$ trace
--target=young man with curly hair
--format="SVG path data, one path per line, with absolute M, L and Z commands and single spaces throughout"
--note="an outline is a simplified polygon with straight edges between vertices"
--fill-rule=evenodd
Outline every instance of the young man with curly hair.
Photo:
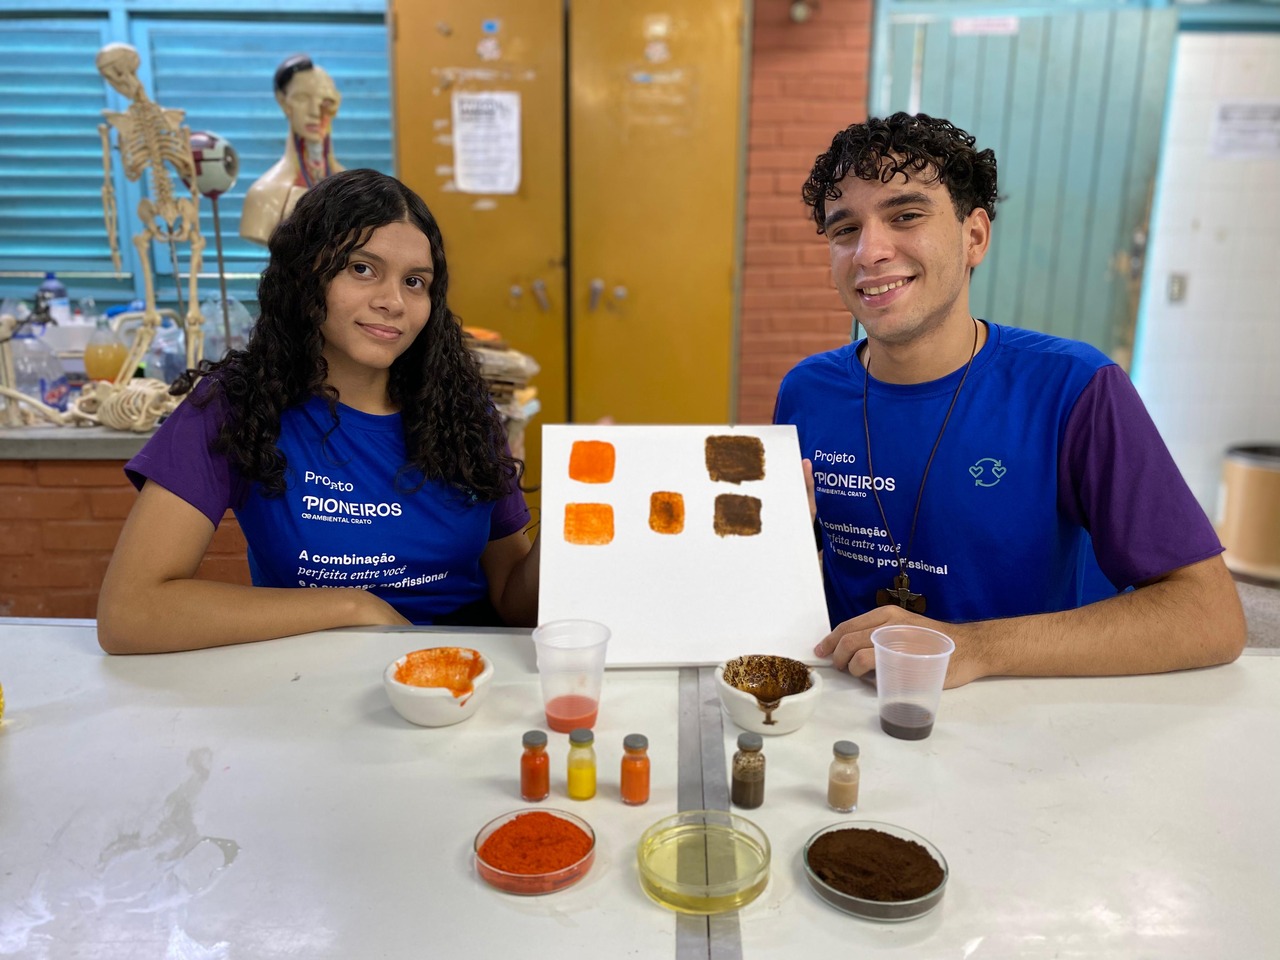
M 884 624 L 911 623 L 939 628 L 955 640 L 947 686 L 991 675 L 1100 675 L 1156 672 L 1228 662 L 1240 654 L 1247 636 L 1242 609 L 1213 528 L 1190 492 L 1124 371 L 1091 346 L 971 316 L 969 278 L 988 252 L 997 202 L 996 158 L 991 150 L 975 150 L 975 138 L 943 119 L 901 113 L 848 127 L 817 160 L 802 193 L 820 233 L 827 237 L 834 284 L 867 337 L 845 347 L 803 360 L 783 379 L 774 421 L 795 424 L 814 482 L 816 519 L 832 630 L 815 651 L 858 676 L 875 668 L 870 631 Z

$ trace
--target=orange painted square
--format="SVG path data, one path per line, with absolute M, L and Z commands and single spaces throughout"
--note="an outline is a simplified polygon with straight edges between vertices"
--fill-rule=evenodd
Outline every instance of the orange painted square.
M 613 444 L 603 441 L 573 441 L 569 462 L 569 475 L 571 479 L 586 483 L 609 483 L 614 478 L 616 454 Z
M 683 496 L 676 492 L 658 491 L 651 494 L 650 503 L 649 526 L 656 533 L 673 535 L 681 533 L 684 527 L 685 511 Z
M 564 534 L 566 542 L 579 545 L 602 545 L 610 543 L 614 536 L 614 518 L 612 506 L 608 504 L 592 503 L 567 503 L 565 507 Z

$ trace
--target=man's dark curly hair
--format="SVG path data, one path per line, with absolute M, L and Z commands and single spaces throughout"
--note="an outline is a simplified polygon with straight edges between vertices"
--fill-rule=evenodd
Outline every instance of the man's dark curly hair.
M 975 209 L 981 206 L 994 221 L 997 198 L 997 163 L 993 150 L 975 151 L 976 138 L 944 119 L 898 112 L 887 118 L 872 118 L 849 127 L 835 135 L 829 149 L 817 157 L 802 192 L 805 203 L 811 207 L 818 234 L 824 233 L 825 205 L 841 197 L 840 182 L 850 173 L 861 179 L 890 183 L 898 174 L 942 183 L 949 192 L 958 217 L 962 221 Z
M 409 492 L 420 488 L 424 480 L 442 480 L 485 500 L 498 500 L 522 474 L 523 465 L 506 453 L 504 431 L 473 356 L 463 343 L 460 323 L 447 306 L 448 275 L 441 231 L 424 202 L 400 181 L 371 169 L 354 169 L 327 177 L 304 195 L 291 215 L 277 226 L 269 241 L 270 260 L 259 282 L 260 314 L 245 350 L 232 350 L 219 362 L 202 361 L 196 372 L 210 375 L 212 389 L 190 402 L 209 403 L 219 389 L 231 411 L 216 440 L 214 449 L 227 455 L 247 479 L 259 482 L 267 495 L 281 495 L 287 486 L 286 461 L 277 444 L 283 412 L 316 396 L 324 397 L 337 418 L 338 391 L 326 384 L 327 363 L 323 356 L 327 286 L 377 228 L 403 220 L 417 226 L 428 238 L 434 273 L 428 290 L 432 309 L 426 325 L 390 368 L 388 393 L 401 412 L 408 463 L 402 466 L 397 485 Z M 179 394 L 192 388 L 193 375 L 178 380 L 172 392 Z

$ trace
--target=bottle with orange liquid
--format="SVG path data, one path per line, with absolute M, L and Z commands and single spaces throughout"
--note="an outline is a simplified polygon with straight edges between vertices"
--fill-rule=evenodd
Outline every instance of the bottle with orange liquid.
M 549 758 L 546 751 L 548 738 L 545 732 L 538 730 L 532 730 L 525 733 L 522 740 L 523 750 L 520 765 L 521 797 L 527 801 L 539 801 L 547 798 L 549 794 Z
M 128 352 L 128 348 L 115 331 L 111 329 L 106 317 L 98 317 L 96 328 L 85 347 L 84 354 L 85 373 L 89 380 L 115 381 L 120 373 Z
M 629 734 L 624 739 L 624 755 L 621 762 L 620 779 L 620 792 L 622 801 L 629 805 L 639 805 L 648 802 L 650 790 L 650 761 L 647 753 L 648 741 L 643 734 Z

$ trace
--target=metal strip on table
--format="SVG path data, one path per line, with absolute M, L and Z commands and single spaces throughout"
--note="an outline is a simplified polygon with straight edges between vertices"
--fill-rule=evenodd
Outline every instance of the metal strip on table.
M 678 788 L 677 792 L 679 809 L 729 809 L 729 788 L 726 775 L 721 710 L 715 688 L 713 668 L 682 668 L 679 675 Z M 709 917 L 698 917 L 681 914 L 677 917 L 676 960 L 741 960 L 742 952 L 739 919 L 737 912 Z M 707 866 L 705 860 L 695 867 L 705 873 Z

